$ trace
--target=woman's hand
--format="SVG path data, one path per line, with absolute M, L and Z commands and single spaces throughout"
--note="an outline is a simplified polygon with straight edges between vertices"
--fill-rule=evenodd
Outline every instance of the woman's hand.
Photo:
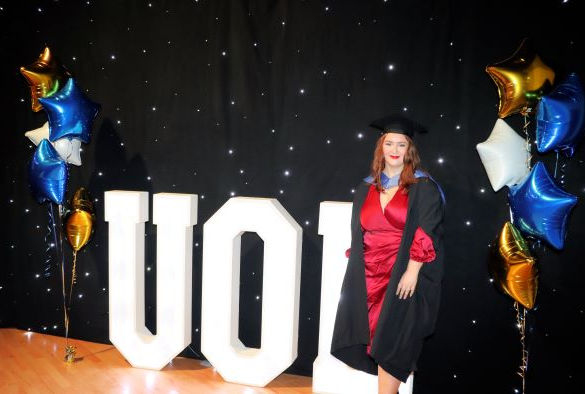
M 402 276 L 397 287 L 396 295 L 401 299 L 405 299 L 413 295 L 416 288 L 418 278 L 418 274 L 421 267 L 423 263 L 417 262 L 413 260 L 410 260 L 407 269 Z

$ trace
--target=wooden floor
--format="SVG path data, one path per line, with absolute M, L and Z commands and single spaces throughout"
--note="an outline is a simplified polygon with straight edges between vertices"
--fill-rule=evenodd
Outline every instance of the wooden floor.
M 77 347 L 77 361 L 71 364 L 63 362 L 65 338 L 13 329 L 0 329 L 0 393 L 58 393 L 62 394 L 83 393 L 243 393 L 247 394 L 260 393 L 311 393 L 311 377 L 282 374 L 265 388 L 260 388 L 227 383 L 204 361 L 186 358 L 175 358 L 173 362 L 160 371 L 154 371 L 132 368 L 114 346 L 76 340 L 69 341 Z

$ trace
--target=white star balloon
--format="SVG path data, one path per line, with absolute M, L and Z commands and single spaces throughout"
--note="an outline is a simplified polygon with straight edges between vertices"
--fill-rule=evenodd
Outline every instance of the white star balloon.
M 49 137 L 49 127 L 48 122 L 45 122 L 40 128 L 28 131 L 24 135 L 29 138 L 35 145 L 38 145 L 42 139 L 48 139 Z
M 528 161 L 530 156 L 526 148 L 526 141 L 521 137 L 502 119 L 498 119 L 495 124 L 490 135 L 486 141 L 479 143 L 476 147 L 493 189 L 497 191 L 504 186 L 510 186 L 518 183 L 529 174 Z
M 77 138 L 70 139 L 65 137 L 57 140 L 51 143 L 62 159 L 67 162 L 74 165 L 79 166 L 82 164 L 80 155 L 81 149 L 81 140 Z M 49 139 L 49 125 L 47 121 L 40 128 L 28 131 L 24 134 L 37 146 L 43 139 Z

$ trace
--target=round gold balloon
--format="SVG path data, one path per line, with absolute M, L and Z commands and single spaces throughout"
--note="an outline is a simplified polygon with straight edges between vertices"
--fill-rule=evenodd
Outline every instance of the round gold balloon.
M 21 67 L 20 71 L 27 81 L 31 90 L 32 110 L 36 112 L 40 111 L 43 107 L 37 99 L 50 96 L 57 92 L 65 83 L 70 74 L 63 66 L 56 61 L 48 47 L 45 47 L 44 51 L 40 54 L 38 59 L 33 63 L 27 66 Z
M 490 261 L 490 271 L 498 287 L 504 292 L 528 309 L 532 309 L 534 305 L 537 292 L 538 282 L 538 274 L 535 260 L 531 255 L 526 242 L 523 238 L 519 230 L 510 222 L 506 222 L 501 232 L 494 252 Z
M 551 88 L 554 81 L 555 74 L 553 70 L 542 62 L 540 58 L 532 49 L 525 38 L 519 47 L 511 57 L 503 61 L 486 67 L 486 71 L 497 85 L 499 97 L 499 110 L 498 117 L 503 118 L 515 113 L 526 112 L 534 107 L 539 99 L 547 90 Z
M 65 231 L 67 239 L 75 252 L 76 252 L 86 245 L 89 240 L 93 230 L 94 216 L 94 208 L 89 194 L 85 188 L 81 187 L 75 191 L 70 203 L 72 213 L 67 217 L 65 225 Z
M 74 210 L 68 217 L 66 223 L 65 230 L 68 241 L 75 252 L 79 251 L 84 246 L 87 244 L 91 236 L 93 228 L 94 216 L 89 212 L 81 210 Z

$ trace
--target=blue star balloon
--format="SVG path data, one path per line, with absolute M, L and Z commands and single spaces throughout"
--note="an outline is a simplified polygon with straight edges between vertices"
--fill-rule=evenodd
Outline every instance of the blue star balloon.
M 32 193 L 34 198 L 40 203 L 48 200 L 60 205 L 64 203 L 68 173 L 68 168 L 66 162 L 62 160 L 57 152 L 48 140 L 44 139 L 38 145 L 29 167 L 29 179 Z
M 536 138 L 538 151 L 542 153 L 553 150 L 562 152 L 569 157 L 573 155 L 575 148 L 582 136 L 585 117 L 585 96 L 583 88 L 577 75 L 572 72 L 565 81 L 556 87 L 549 95 L 542 97 L 537 107 L 537 119 Z
M 514 224 L 524 233 L 536 237 L 545 241 L 555 248 L 561 250 L 564 245 L 568 215 L 577 201 L 577 197 L 566 192 L 559 188 L 549 174 L 542 162 L 537 162 L 526 179 L 516 186 L 510 187 L 508 197 L 510 204 Z
M 52 96 L 39 99 L 48 116 L 49 122 L 49 140 L 53 142 L 63 137 L 78 138 L 85 143 L 89 143 L 91 131 L 92 123 L 100 108 L 100 106 L 88 99 L 72 78 L 70 78 L 63 88 Z

